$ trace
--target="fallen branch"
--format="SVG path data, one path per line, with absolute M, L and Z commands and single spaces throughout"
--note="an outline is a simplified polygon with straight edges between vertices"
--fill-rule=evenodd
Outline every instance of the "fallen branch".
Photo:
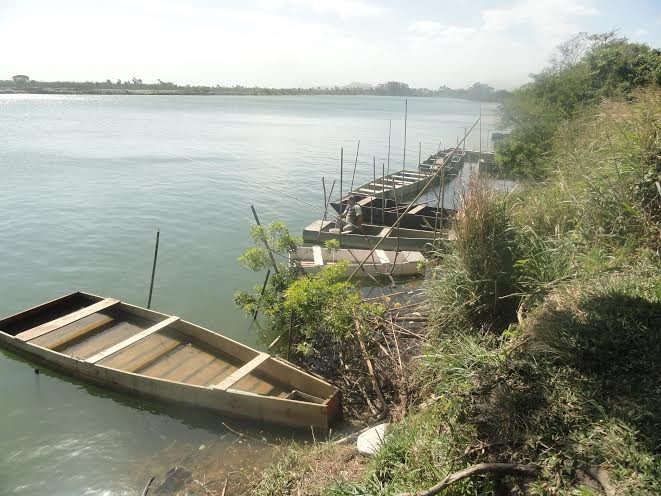
M 360 324 L 358 320 L 354 320 L 356 331 L 356 335 L 365 361 L 367 366 L 368 372 L 372 381 L 373 386 L 378 397 L 380 404 L 380 408 L 384 412 L 387 404 L 381 389 L 377 378 L 374 369 L 373 364 L 370 358 L 361 334 Z
M 514 463 L 480 463 L 449 475 L 439 483 L 426 490 L 413 493 L 401 493 L 397 496 L 432 496 L 439 493 L 451 485 L 462 480 L 475 475 L 488 474 L 502 475 L 511 474 L 528 477 L 533 477 L 538 474 L 538 470 L 530 465 L 522 465 Z

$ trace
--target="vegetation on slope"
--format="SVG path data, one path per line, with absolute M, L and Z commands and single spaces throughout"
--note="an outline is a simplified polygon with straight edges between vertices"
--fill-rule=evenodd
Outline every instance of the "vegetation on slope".
M 516 94 L 505 109 L 520 117 L 511 140 L 499 153 L 499 172 L 535 179 L 508 196 L 497 195 L 478 179 L 468 186 L 454 224 L 454 237 L 438 250 L 426 283 L 433 310 L 428 341 L 411 370 L 419 405 L 402 421 L 394 424 L 384 446 L 366 467 L 361 480 L 339 476 L 306 494 L 357 495 L 388 495 L 426 489 L 453 473 L 479 463 L 517 463 L 533 468 L 535 477 L 487 474 L 466 478 L 444 489 L 446 495 L 524 494 L 535 495 L 657 494 L 661 483 L 661 217 L 661 94 L 659 75 L 659 51 L 606 36 L 587 38 L 593 43 L 584 51 L 562 47 L 563 59 Z M 309 467 L 289 463 L 286 476 L 275 467 L 272 473 L 289 482 L 315 476 Z M 291 494 L 292 484 L 268 488 L 272 494 Z M 517 140 L 526 152 L 513 155 Z

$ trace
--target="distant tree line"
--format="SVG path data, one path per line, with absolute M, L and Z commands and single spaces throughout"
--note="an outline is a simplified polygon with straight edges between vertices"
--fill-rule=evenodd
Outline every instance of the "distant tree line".
M 53 82 L 32 80 L 21 82 L 10 80 L 0 80 L 0 93 L 56 93 L 65 94 L 69 93 L 104 94 L 179 94 L 202 95 L 368 95 L 385 96 L 440 97 L 458 98 L 485 101 L 499 101 L 508 93 L 503 90 L 496 90 L 491 86 L 478 82 L 466 89 L 453 89 L 443 85 L 437 89 L 419 88 L 412 88 L 407 83 L 392 81 L 373 86 L 362 83 L 355 83 L 345 86 L 302 88 L 279 88 L 251 87 L 238 85 L 230 86 L 222 86 L 180 85 L 158 79 L 156 83 L 145 83 L 139 78 L 134 77 L 130 80 L 108 80 L 101 82 Z

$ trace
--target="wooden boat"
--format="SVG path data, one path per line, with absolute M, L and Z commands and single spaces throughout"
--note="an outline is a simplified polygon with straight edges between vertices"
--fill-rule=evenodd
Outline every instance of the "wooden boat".
M 264 422 L 271 422 L 297 427 L 327 429 L 334 420 L 341 416 L 341 396 L 337 388 L 280 360 L 255 350 L 214 332 L 172 316 L 130 305 L 114 299 L 76 292 L 0 320 L 0 345 L 25 355 L 33 360 L 101 385 L 118 390 Z
M 395 195 L 399 199 L 418 193 L 430 178 L 429 174 L 413 170 L 401 170 L 362 185 L 354 189 L 350 194 L 369 195 L 394 199 Z
M 436 172 L 445 164 L 445 172 L 446 178 L 455 176 L 460 170 L 466 162 L 468 156 L 466 152 L 461 150 L 454 151 L 454 149 L 446 149 L 432 155 L 425 161 L 420 164 L 418 168 L 421 173 L 432 174 Z
M 384 250 L 399 251 L 421 251 L 429 248 L 437 235 L 434 231 L 429 231 L 400 228 L 394 228 L 387 237 L 383 239 L 388 233 L 390 227 L 363 224 L 361 232 L 354 232 L 348 233 L 344 231 L 340 234 L 335 222 L 318 220 L 305 227 L 303 234 L 303 241 L 310 243 L 322 243 L 331 239 L 339 239 L 341 248 L 350 248 L 371 249 L 382 239 L 381 244 L 377 247 Z
M 358 199 L 357 203 L 361 205 L 364 222 L 375 225 L 392 226 L 410 204 L 399 204 L 394 200 L 384 199 L 373 196 L 353 195 Z M 445 208 L 441 209 L 428 205 L 415 205 L 401 218 L 399 226 L 408 229 L 433 230 L 437 227 L 444 227 L 455 214 L 455 210 Z M 338 213 L 346 208 L 348 197 L 344 197 L 341 207 L 338 201 L 330 202 L 331 207 Z
M 307 273 L 315 273 L 325 266 L 334 264 L 340 261 L 349 261 L 347 272 L 351 275 L 361 262 L 366 261 L 357 275 L 376 275 L 380 274 L 403 275 L 414 275 L 418 273 L 420 268 L 420 262 L 425 262 L 425 258 L 419 251 L 404 251 L 396 252 L 377 249 L 370 256 L 370 250 L 352 249 L 340 249 L 332 250 L 316 245 L 311 247 L 300 247 L 294 252 L 290 252 L 290 263 L 299 265 Z

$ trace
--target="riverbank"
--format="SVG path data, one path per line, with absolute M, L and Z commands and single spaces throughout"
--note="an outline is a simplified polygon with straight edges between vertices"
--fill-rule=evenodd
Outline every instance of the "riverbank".
M 635 48 L 617 41 L 587 52 L 586 58 L 526 90 L 517 98 L 530 100 L 517 111 L 528 112 L 537 104 L 543 111 L 531 117 L 552 137 L 547 149 L 538 148 L 520 128 L 496 162 L 496 171 L 514 171 L 517 178 L 527 178 L 524 188 L 499 196 L 485 181 L 474 181 L 463 196 L 449 240 L 432 255 L 424 290 L 430 313 L 421 349 L 404 368 L 409 394 L 404 415 L 395 414 L 384 444 L 372 459 L 362 458 L 349 470 L 342 470 L 342 460 L 351 458 L 332 443 L 292 451 L 273 465 L 253 492 L 258 495 L 385 495 L 402 494 L 466 496 L 470 494 L 569 495 L 656 494 L 661 483 L 659 456 L 661 421 L 658 356 L 661 352 L 661 144 L 661 88 L 652 80 L 646 88 L 629 87 L 625 94 L 619 93 L 624 84 L 601 76 L 591 86 L 611 99 L 587 98 L 573 108 L 555 109 L 549 104 L 569 105 L 555 94 L 578 77 L 595 77 L 585 67 L 615 53 L 627 58 Z

